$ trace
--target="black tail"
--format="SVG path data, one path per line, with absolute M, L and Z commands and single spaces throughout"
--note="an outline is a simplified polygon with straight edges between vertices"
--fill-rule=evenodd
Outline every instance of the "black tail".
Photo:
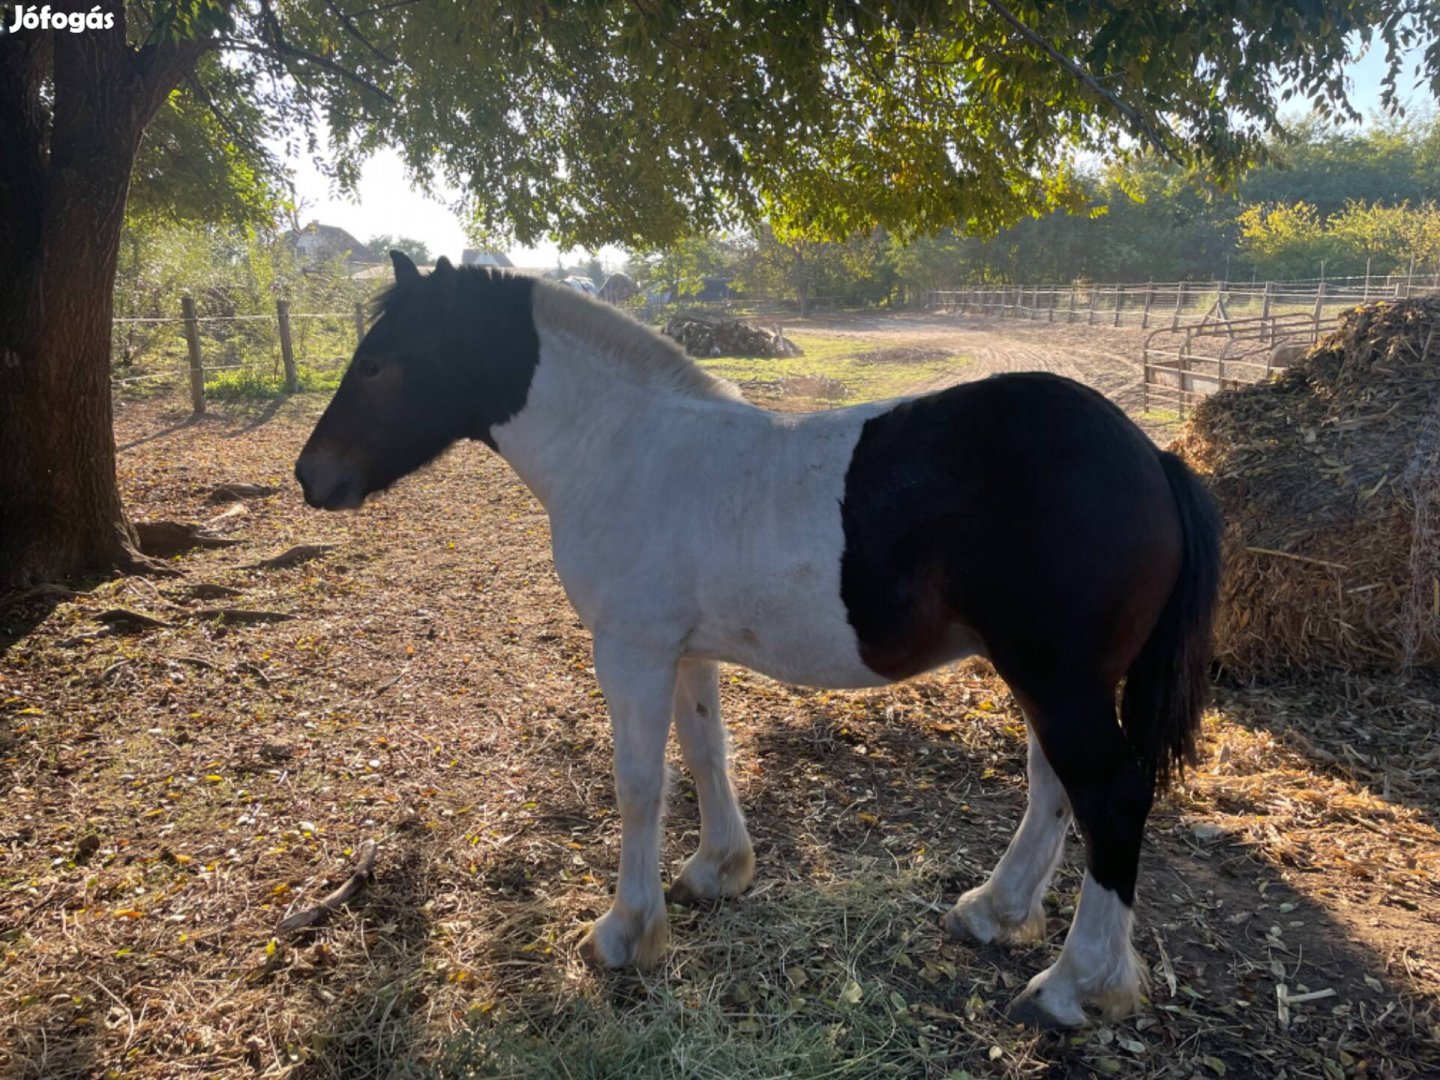
M 1181 573 L 1156 626 L 1127 673 L 1121 704 L 1121 720 L 1125 735 L 1143 768 L 1161 790 L 1194 759 L 1194 745 L 1209 687 L 1209 668 L 1212 652 L 1212 624 L 1219 591 L 1221 518 L 1204 484 L 1173 453 L 1159 453 L 1179 513 L 1184 549 Z

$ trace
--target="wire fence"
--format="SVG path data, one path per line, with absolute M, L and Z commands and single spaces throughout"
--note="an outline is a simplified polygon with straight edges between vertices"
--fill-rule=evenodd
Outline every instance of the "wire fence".
M 311 383 L 334 384 L 366 330 L 365 305 L 355 302 L 350 310 L 295 312 L 287 299 L 276 300 L 274 312 L 252 313 L 200 314 L 194 298 L 182 297 L 178 314 L 114 318 L 112 334 L 112 384 L 118 387 L 153 381 L 187 380 L 192 407 L 199 414 L 206 410 L 208 395 L 272 390 L 294 393 Z

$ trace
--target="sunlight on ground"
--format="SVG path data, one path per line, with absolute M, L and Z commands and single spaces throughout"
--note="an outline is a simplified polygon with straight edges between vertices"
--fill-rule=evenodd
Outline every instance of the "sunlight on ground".
M 838 336 L 807 332 L 790 332 L 786 335 L 804 350 L 803 356 L 776 358 L 723 358 L 698 361 L 709 371 L 740 384 L 748 393 L 758 390 L 762 399 L 768 394 L 807 399 L 809 408 L 852 404 L 898 396 L 947 375 L 966 363 L 965 358 L 938 350 L 910 350 L 915 359 L 892 362 L 884 355 L 898 350 L 883 350 L 852 335 Z

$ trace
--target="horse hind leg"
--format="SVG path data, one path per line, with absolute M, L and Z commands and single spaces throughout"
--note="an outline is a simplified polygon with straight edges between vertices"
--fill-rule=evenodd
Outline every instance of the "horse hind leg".
M 984 944 L 995 942 L 1017 943 L 1043 938 L 1046 924 L 1043 898 L 1063 852 L 1066 832 L 1071 820 L 1070 806 L 1063 787 L 1039 743 L 1032 724 L 1027 724 L 1029 793 L 1025 815 L 1008 848 L 985 883 L 963 894 L 941 922 L 949 934 Z
M 669 900 L 684 904 L 740 895 L 753 879 L 755 861 L 753 848 L 729 774 L 726 735 L 720 713 L 717 664 L 685 659 L 679 666 L 674 709 L 676 726 L 683 758 L 695 782 L 700 809 L 701 832 L 698 850 L 687 860 L 668 891 Z
M 1037 710 L 1033 728 L 1067 795 L 1086 848 L 1087 870 L 1072 923 L 1059 957 L 1051 966 L 1035 976 L 1010 1006 L 1010 1020 L 1042 1027 L 1073 1027 L 1085 1022 L 1084 1006 L 1096 1006 L 1111 1018 L 1125 1015 L 1138 1007 L 1146 973 L 1131 943 L 1135 889 L 1144 824 L 1153 801 L 1154 781 L 1143 773 L 1123 735 L 1115 715 L 1114 694 L 1097 695 L 1089 705 Z

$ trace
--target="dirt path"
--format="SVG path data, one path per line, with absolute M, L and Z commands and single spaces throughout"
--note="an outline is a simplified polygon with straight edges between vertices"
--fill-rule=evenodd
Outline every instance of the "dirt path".
M 923 392 L 1004 372 L 1045 371 L 1075 379 L 1101 391 L 1154 434 L 1168 432 L 1166 423 L 1145 415 L 1142 398 L 1141 355 L 1146 332 L 1141 330 L 1006 319 L 980 319 L 969 316 L 927 312 L 848 316 L 825 316 L 785 323 L 786 330 L 807 331 L 855 340 L 857 348 L 896 348 L 942 349 L 964 359 L 953 371 L 914 385 L 913 392 Z

